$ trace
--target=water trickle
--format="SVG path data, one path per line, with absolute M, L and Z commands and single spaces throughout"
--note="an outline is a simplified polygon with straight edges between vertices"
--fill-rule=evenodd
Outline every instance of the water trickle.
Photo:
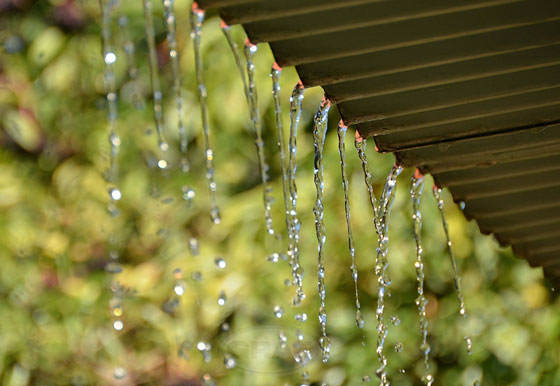
M 366 141 L 360 136 L 358 131 L 356 131 L 355 143 L 355 147 L 357 151 L 361 164 L 364 175 L 364 181 L 366 186 L 371 207 L 373 211 L 373 217 L 375 229 L 379 235 L 380 231 L 378 221 L 378 209 L 377 200 L 374 193 L 373 188 L 373 175 L 369 169 L 369 165 L 366 153 L 366 149 L 367 145 Z
M 256 138 L 255 141 L 263 190 L 264 213 L 266 228 L 269 235 L 276 235 L 273 225 L 273 221 L 271 213 L 271 209 L 273 201 L 272 192 L 272 188 L 269 183 L 269 175 L 268 177 L 269 166 L 267 163 L 265 154 L 264 143 L 262 136 L 262 128 L 259 110 L 255 79 L 255 67 L 253 61 L 254 54 L 257 52 L 257 46 L 253 44 L 247 38 L 244 48 L 244 52 L 246 61 L 247 77 L 247 99 L 249 106 L 250 118 Z
M 421 338 L 420 348 L 424 357 L 424 375 L 422 379 L 424 383 L 429 386 L 435 381 L 429 371 L 429 354 L 431 350 L 430 346 L 427 340 L 428 330 L 428 322 L 426 312 L 426 308 L 428 301 L 424 293 L 424 274 L 423 251 L 421 234 L 422 228 L 422 215 L 420 207 L 424 185 L 424 177 L 417 169 L 411 179 L 410 196 L 411 194 L 412 208 L 413 231 L 416 248 L 416 257 L 414 262 L 414 266 L 416 271 L 417 287 L 417 291 L 418 295 L 415 301 L 418 310 L 419 326 Z
M 332 104 L 324 97 L 314 118 L 314 125 L 313 132 L 315 156 L 314 157 L 314 181 L 317 193 L 314 208 L 316 234 L 318 242 L 318 279 L 319 305 L 318 315 L 321 331 L 321 336 L 319 340 L 321 350 L 322 362 L 328 362 L 330 355 L 330 342 L 326 330 L 327 319 L 326 306 L 325 268 L 324 263 L 323 251 L 326 239 L 326 233 L 324 221 L 324 211 L 323 198 L 324 187 L 323 164 L 323 153 L 328 123 L 328 113 Z
M 442 189 L 434 185 L 433 188 L 433 194 L 435 199 L 441 216 L 442 226 L 445 234 L 447 251 L 451 262 L 453 274 L 453 280 L 457 298 L 459 305 L 459 314 L 465 318 L 467 315 L 463 294 L 461 288 L 461 280 L 459 275 L 455 257 L 454 256 L 452 248 L 452 243 L 449 235 L 448 224 L 446 219 L 443 199 L 441 195 Z M 467 345 L 467 350 L 469 353 L 472 349 L 472 343 L 470 337 L 465 337 L 465 341 Z
M 180 66 L 180 60 L 176 38 L 176 23 L 174 9 L 174 0 L 163 0 L 164 14 L 167 30 L 167 41 L 169 48 L 169 55 L 172 69 L 173 83 L 173 90 L 175 94 L 175 98 L 177 113 L 177 123 L 180 140 L 181 164 L 183 173 L 189 171 L 189 165 L 187 157 L 188 143 L 186 132 L 183 120 L 183 108 L 182 85 Z
M 249 93 L 247 81 L 245 74 L 245 70 L 243 65 L 238 46 L 231 35 L 231 27 L 223 21 L 221 21 L 221 29 L 225 36 L 228 44 L 234 57 L 234 60 L 240 76 L 243 85 L 245 98 L 248 98 Z
M 388 331 L 388 327 L 384 321 L 385 303 L 385 296 L 388 295 L 388 288 L 391 283 L 387 270 L 389 263 L 387 257 L 388 253 L 389 241 L 388 233 L 389 229 L 389 220 L 391 211 L 395 196 L 397 178 L 403 170 L 401 166 L 395 164 L 392 168 L 386 180 L 379 202 L 379 206 L 377 211 L 378 217 L 376 222 L 379 229 L 378 238 L 377 254 L 375 266 L 375 272 L 378 283 L 378 296 L 376 312 L 377 328 L 377 353 L 380 365 L 375 374 L 380 378 L 381 386 L 390 385 L 386 370 L 388 363 L 387 359 L 384 353 L 384 346 Z
M 153 23 L 152 6 L 151 0 L 143 0 L 143 6 L 145 21 L 145 30 L 148 47 L 150 72 L 151 76 L 151 82 L 153 97 L 153 115 L 156 127 L 158 138 L 158 143 L 161 151 L 165 151 L 169 148 L 164 136 L 163 107 L 162 101 L 163 97 L 159 78 L 158 69 L 157 52 L 156 48 L 155 35 Z
M 104 77 L 104 83 L 107 103 L 108 133 L 108 138 L 110 146 L 110 153 L 109 168 L 107 176 L 107 180 L 113 184 L 117 184 L 118 172 L 118 158 L 121 142 L 116 130 L 118 114 L 118 107 L 115 75 L 114 68 L 117 58 L 112 46 L 112 30 L 111 26 L 114 8 L 116 5 L 116 0 L 109 0 L 105 5 L 101 0 L 100 5 L 102 13 L 102 32 L 103 60 L 105 64 Z M 119 200 L 121 197 L 120 191 L 114 186 L 109 189 L 109 195 L 113 205 L 115 201 Z
M 191 38 L 193 41 L 195 64 L 196 79 L 200 105 L 202 126 L 204 139 L 206 167 L 206 178 L 208 182 L 208 186 L 210 199 L 210 216 L 213 223 L 218 225 L 221 221 L 221 217 L 216 198 L 216 184 L 214 180 L 214 153 L 210 144 L 209 117 L 207 101 L 207 92 L 203 75 L 203 67 L 201 51 L 201 34 L 202 26 L 205 16 L 205 11 L 198 7 L 198 5 L 195 1 L 192 6 L 190 24 L 191 22 Z
M 341 168 L 342 184 L 344 192 L 345 212 L 347 228 L 348 244 L 351 261 L 350 271 L 354 282 L 356 312 L 356 323 L 359 328 L 363 328 L 365 324 L 361 311 L 361 307 L 359 299 L 358 282 L 358 272 L 356 264 L 354 243 L 351 225 L 351 210 L 349 198 L 349 184 L 346 172 L 345 155 L 345 138 L 347 130 L 347 126 L 341 120 L 338 125 L 338 129 L 339 151 Z
M 290 196 L 289 185 L 288 168 L 289 166 L 286 157 L 286 144 L 283 125 L 280 97 L 280 82 L 279 82 L 282 69 L 277 63 L 274 63 L 271 69 L 272 89 L 277 135 L 277 145 L 279 150 L 282 182 L 284 203 L 286 218 L 287 231 L 290 232 L 290 217 L 289 213 L 290 209 Z
M 289 208 L 286 212 L 288 227 L 289 246 L 288 251 L 290 262 L 292 277 L 292 282 L 296 287 L 296 293 L 292 301 L 293 305 L 298 306 L 305 298 L 305 294 L 303 290 L 303 281 L 304 273 L 303 268 L 300 263 L 299 236 L 301 225 L 300 221 L 297 215 L 297 191 L 296 180 L 297 162 L 296 158 L 297 154 L 297 133 L 301 117 L 304 94 L 304 86 L 300 81 L 294 88 L 290 98 L 290 129 L 288 147 L 289 154 L 287 171 L 288 177 L 288 187 L 289 199 L 287 205 Z

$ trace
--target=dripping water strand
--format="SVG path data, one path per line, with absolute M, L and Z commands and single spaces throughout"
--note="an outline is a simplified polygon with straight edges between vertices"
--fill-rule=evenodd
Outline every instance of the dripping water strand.
M 429 343 L 427 342 L 428 326 L 428 322 L 426 313 L 427 299 L 424 293 L 424 272 L 423 251 L 421 234 L 422 228 L 422 214 L 420 210 L 420 206 L 424 187 L 424 177 L 417 169 L 411 179 L 410 193 L 412 205 L 412 209 L 413 231 L 416 248 L 416 256 L 414 266 L 416 271 L 417 287 L 418 297 L 414 300 L 418 309 L 419 325 L 421 340 L 420 348 L 424 357 L 424 376 L 421 378 L 425 385 L 429 386 L 433 384 L 434 380 L 433 376 L 429 371 L 429 354 L 431 350 Z
M 344 192 L 345 212 L 347 228 L 348 242 L 349 251 L 351 258 L 351 266 L 350 268 L 354 284 L 356 311 L 356 323 L 359 328 L 364 328 L 364 320 L 361 311 L 361 307 L 359 299 L 358 282 L 358 272 L 355 259 L 355 250 L 351 224 L 351 211 L 349 197 L 349 184 L 346 172 L 345 153 L 345 138 L 347 130 L 347 126 L 341 120 L 338 125 L 338 140 L 341 170 L 342 185 Z
M 290 215 L 289 217 L 290 204 L 289 200 L 290 198 L 288 176 L 288 167 L 286 157 L 286 147 L 282 117 L 282 113 L 280 99 L 280 85 L 279 81 L 282 69 L 275 62 L 271 69 L 272 87 L 272 93 L 274 106 L 275 120 L 277 132 L 277 145 L 279 150 L 282 179 L 282 183 L 284 203 L 286 218 L 287 231 L 290 232 Z
M 176 37 L 176 20 L 174 10 L 174 0 L 163 0 L 164 13 L 167 30 L 167 41 L 169 48 L 169 55 L 172 69 L 173 81 L 173 87 L 175 95 L 175 99 L 177 112 L 177 123 L 180 140 L 181 164 L 182 170 L 187 173 L 189 166 L 187 157 L 188 143 L 183 118 L 183 108 L 182 85 L 182 81 L 180 69 L 180 59 Z
M 441 194 L 443 190 L 434 184 L 433 189 L 433 194 L 437 204 L 440 213 L 442 225 L 446 240 L 446 247 L 452 267 L 453 275 L 453 281 L 459 306 L 459 314 L 465 318 L 467 315 L 461 285 L 461 280 L 459 275 L 455 257 L 452 248 L 452 244 L 449 233 L 447 220 L 445 214 L 444 202 Z M 470 354 L 472 347 L 472 343 L 471 338 L 467 336 L 465 340 L 467 346 L 467 350 Z
M 289 208 L 286 213 L 288 224 L 289 247 L 288 251 L 292 273 L 292 281 L 296 288 L 296 293 L 293 299 L 293 305 L 298 306 L 306 298 L 303 289 L 303 282 L 304 272 L 300 262 L 299 239 L 299 235 L 301 224 L 297 214 L 297 199 L 298 199 L 296 182 L 297 160 L 297 132 L 301 117 L 305 88 L 300 81 L 294 88 L 290 98 L 290 128 L 288 146 L 288 165 L 287 169 L 288 177 L 288 189 L 289 197 L 288 204 Z
M 163 108 L 162 101 L 163 97 L 161 89 L 158 71 L 158 65 L 156 48 L 154 27 L 153 25 L 152 4 L 151 0 L 143 0 L 143 6 L 145 21 L 145 30 L 148 47 L 149 57 L 149 63 L 151 78 L 151 82 L 153 97 L 154 120 L 158 137 L 158 144 L 161 150 L 165 152 L 168 148 L 168 145 L 164 138 Z
M 380 378 L 381 386 L 390 385 L 387 373 L 388 362 L 384 352 L 384 347 L 388 332 L 388 326 L 385 322 L 384 318 L 385 310 L 385 297 L 388 293 L 388 289 L 391 283 L 387 270 L 389 263 L 387 257 L 388 253 L 389 241 L 388 233 L 389 227 L 389 220 L 393 202 L 394 202 L 397 178 L 402 171 L 402 167 L 396 164 L 392 168 L 386 180 L 379 202 L 377 223 L 379 227 L 377 254 L 375 266 L 375 272 L 378 283 L 378 295 L 376 312 L 377 330 L 377 347 L 376 349 L 380 365 L 375 374 Z
M 246 99 L 248 100 L 249 91 L 247 81 L 245 74 L 245 70 L 241 58 L 239 54 L 239 49 L 232 36 L 231 35 L 231 27 L 223 21 L 221 23 L 221 29 L 225 36 L 228 44 L 234 57 L 234 60 L 239 73 L 244 89 L 244 94 Z
M 110 146 L 110 163 L 108 175 L 108 181 L 113 185 L 109 189 L 109 195 L 110 201 L 108 207 L 110 214 L 115 218 L 118 214 L 118 210 L 115 203 L 120 200 L 122 196 L 121 192 L 116 186 L 118 178 L 118 157 L 120 145 L 120 140 L 116 132 L 116 123 L 118 115 L 117 97 L 114 70 L 114 64 L 117 58 L 112 46 L 111 26 L 113 10 L 116 5 L 116 1 L 110 0 L 105 4 L 100 0 L 99 3 L 102 15 L 102 52 L 105 69 L 104 77 L 108 111 L 109 135 L 108 135 Z M 120 331 L 124 329 L 122 300 L 123 298 L 123 291 L 118 281 L 113 280 L 110 286 L 112 294 L 109 303 L 111 313 L 113 330 Z M 111 260 L 106 266 L 106 270 L 111 273 L 118 273 L 123 270 L 118 263 L 119 257 L 119 253 L 115 247 L 114 237 L 110 237 L 110 249 L 109 256 Z M 113 372 L 113 376 L 117 379 L 123 379 L 126 375 L 126 371 L 123 367 L 117 366 Z
M 139 85 L 137 84 L 138 72 L 138 68 L 136 64 L 135 54 L 136 50 L 135 45 L 130 36 L 128 17 L 124 15 L 118 18 L 118 24 L 121 32 L 122 42 L 122 48 L 125 54 L 128 79 L 132 87 L 131 95 L 134 106 L 138 109 L 144 109 L 144 104 L 142 94 Z
M 373 175 L 369 169 L 369 165 L 366 153 L 366 149 L 367 145 L 366 141 L 360 135 L 358 131 L 356 131 L 355 143 L 355 147 L 357 151 L 361 164 L 364 175 L 364 181 L 366 186 L 371 207 L 373 211 L 373 219 L 376 232 L 379 234 L 380 232 L 378 221 L 378 213 L 377 200 L 374 193 L 373 188 Z
M 210 199 L 210 215 L 213 223 L 218 224 L 222 221 L 216 199 L 216 184 L 214 180 L 214 153 L 210 144 L 209 131 L 209 117 L 207 101 L 207 92 L 203 75 L 203 67 L 201 51 L 201 32 L 202 26 L 205 16 L 205 11 L 198 7 L 196 2 L 192 4 L 191 15 L 191 37 L 193 41 L 195 64 L 196 79 L 200 105 L 202 126 L 205 146 L 206 172 L 206 178 L 208 182 L 208 186 Z
M 253 44 L 247 38 L 244 48 L 244 52 L 246 61 L 247 77 L 247 100 L 249 104 L 250 115 L 250 119 L 256 136 L 255 141 L 260 172 L 263 189 L 264 214 L 267 233 L 271 235 L 276 235 L 273 225 L 273 221 L 271 212 L 271 208 L 273 200 L 272 193 L 272 187 L 270 186 L 268 173 L 269 171 L 269 166 L 266 161 L 264 142 L 262 136 L 262 128 L 259 111 L 257 93 L 255 79 L 255 67 L 253 61 L 253 57 L 257 50 L 257 46 Z
M 113 10 L 116 5 L 116 0 L 110 0 L 105 4 L 100 0 L 99 2 L 102 13 L 102 32 L 103 60 L 105 64 L 104 79 L 108 112 L 108 129 L 109 133 L 108 137 L 110 146 L 110 163 L 107 178 L 109 182 L 116 184 L 118 173 L 118 155 L 120 147 L 120 139 L 116 131 L 116 123 L 118 116 L 117 94 L 116 89 L 114 67 L 117 57 L 113 49 L 111 42 L 111 23 Z M 112 204 L 116 200 L 110 189 L 110 197 Z
M 330 101 L 324 97 L 314 118 L 314 126 L 313 130 L 314 146 L 315 153 L 314 158 L 314 181 L 317 193 L 315 204 L 313 210 L 315 218 L 315 222 L 316 234 L 318 242 L 318 288 L 320 304 L 318 314 L 321 331 L 321 336 L 319 341 L 321 349 L 322 361 L 327 362 L 330 356 L 330 344 L 326 329 L 327 320 L 326 307 L 325 269 L 324 262 L 323 251 L 326 239 L 326 233 L 324 221 L 324 198 L 323 153 L 328 123 L 328 115 L 331 105 Z

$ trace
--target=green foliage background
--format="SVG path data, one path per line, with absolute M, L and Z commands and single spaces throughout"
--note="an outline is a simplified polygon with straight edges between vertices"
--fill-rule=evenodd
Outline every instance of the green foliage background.
M 0 67 L 0 378 L 3 385 L 198 385 L 207 373 L 220 385 L 272 385 L 295 384 L 304 370 L 293 365 L 290 348 L 279 347 L 278 332 L 283 328 L 292 344 L 297 328 L 303 331 L 315 358 L 306 368 L 313 384 L 358 385 L 367 374 L 376 385 L 375 325 L 376 281 L 372 272 L 376 241 L 359 163 L 349 134 L 346 142 L 361 299 L 366 320 L 364 331 L 354 324 L 353 284 L 350 275 L 335 125 L 339 117 L 332 113 L 325 160 L 327 245 L 326 249 L 328 330 L 333 342 L 332 358 L 326 366 L 320 362 L 317 346 L 316 242 L 311 209 L 313 202 L 311 118 L 321 99 L 321 89 L 307 89 L 298 153 L 299 210 L 302 222 L 302 251 L 307 299 L 301 310 L 309 314 L 307 323 L 296 321 L 289 303 L 294 289 L 283 284 L 290 272 L 288 262 L 270 263 L 266 255 L 286 249 L 278 155 L 275 142 L 269 73 L 272 57 L 268 47 L 261 45 L 256 60 L 259 97 L 276 200 L 274 207 L 275 226 L 284 234 L 283 240 L 274 240 L 265 235 L 257 162 L 241 83 L 216 15 L 209 15 L 203 29 L 203 49 L 211 115 L 211 139 L 216 151 L 218 197 L 224 222 L 213 226 L 209 219 L 199 114 L 188 25 L 189 0 L 177 0 L 176 7 L 191 172 L 185 175 L 178 169 L 178 135 L 161 4 L 154 4 L 167 136 L 173 145 L 167 156 L 171 166 L 163 172 L 152 167 L 159 154 L 155 137 L 141 2 L 122 1 L 115 14 L 129 17 L 128 32 L 136 45 L 137 81 L 128 79 L 122 46 L 124 33 L 115 22 L 114 33 L 118 59 L 116 65 L 119 100 L 118 130 L 123 144 L 120 159 L 121 215 L 113 219 L 106 210 L 108 184 L 103 178 L 108 165 L 107 126 L 100 35 L 100 14 L 97 1 L 41 1 L 0 1 Z M 469 317 L 460 319 L 441 227 L 428 178 L 423 202 L 425 255 L 432 370 L 438 385 L 469 385 L 481 377 L 483 385 L 560 385 L 560 305 L 544 285 L 541 269 L 532 269 L 466 220 L 447 193 L 445 197 L 454 248 L 458 259 Z M 398 315 L 402 323 L 390 327 L 387 350 L 394 385 L 420 385 L 422 366 L 415 304 L 416 290 L 409 184 L 411 169 L 401 174 L 390 232 L 390 273 L 393 280 L 386 316 Z M 124 330 L 113 331 L 109 306 L 110 283 L 114 278 L 131 290 L 124 303 Z M 378 193 L 394 160 L 391 155 L 375 154 L 371 143 L 369 153 Z M 175 268 L 182 268 L 186 289 L 177 308 L 166 312 L 163 306 L 172 296 Z M 118 244 L 124 270 L 117 277 L 105 272 L 110 237 Z M 289 95 L 298 78 L 292 68 L 285 68 L 281 77 L 286 126 Z M 195 346 L 201 340 L 212 342 L 212 361 L 206 364 Z M 181 186 L 194 186 L 197 196 L 191 208 L 181 197 Z M 227 352 L 237 358 L 237 368 L 227 371 L 222 358 Z M 200 256 L 189 255 L 189 238 L 199 238 Z M 216 255 L 227 259 L 227 268 L 220 272 L 213 263 Z M 112 372 L 120 365 L 127 370 L 127 377 L 117 381 Z M 272 309 L 277 304 L 287 309 L 284 318 L 275 318 Z M 464 336 L 473 337 L 473 355 L 466 354 Z M 221 289 L 228 295 L 225 307 L 219 307 L 216 301 Z M 140 92 L 144 106 L 134 106 L 133 91 Z M 243 31 L 232 28 L 238 43 L 243 43 Z M 190 278 L 196 270 L 203 275 L 200 283 Z M 399 354 L 392 349 L 398 341 L 405 347 Z M 232 326 L 230 332 L 219 328 L 225 320 Z

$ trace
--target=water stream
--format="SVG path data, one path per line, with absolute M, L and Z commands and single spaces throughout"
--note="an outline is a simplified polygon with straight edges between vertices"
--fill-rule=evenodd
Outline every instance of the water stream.
M 429 372 L 429 355 L 431 348 L 427 341 L 428 329 L 428 322 L 426 312 L 426 308 L 428 301 L 424 293 L 424 271 L 423 252 L 421 232 L 422 230 L 422 214 L 420 210 L 420 206 L 424 187 L 424 177 L 417 169 L 411 179 L 410 196 L 411 194 L 412 209 L 413 231 L 416 248 L 416 257 L 414 262 L 414 266 L 416 271 L 417 287 L 418 297 L 414 300 L 418 310 L 419 326 L 421 338 L 420 348 L 424 357 L 424 374 L 421 380 L 428 386 L 432 385 L 434 381 L 433 375 Z
M 450 237 L 445 213 L 444 202 L 441 194 L 443 190 L 434 184 L 433 189 L 433 194 L 437 204 L 441 217 L 442 225 L 446 240 L 446 246 L 449 258 L 451 263 L 453 275 L 453 281 L 459 306 L 459 314 L 465 318 L 467 315 L 461 285 L 461 280 L 452 247 L 452 243 Z M 466 336 L 464 338 L 469 355 L 472 350 L 472 341 L 470 337 Z
M 202 25 L 205 17 L 205 13 L 195 1 L 192 5 L 190 23 L 191 21 L 191 37 L 193 41 L 197 87 L 199 98 L 205 150 L 206 170 L 206 178 L 208 182 L 208 186 L 210 199 L 210 216 L 213 223 L 218 224 L 221 222 L 221 218 L 219 209 L 216 198 L 216 183 L 214 179 L 214 152 L 210 143 L 209 115 L 207 101 L 207 90 L 204 82 L 202 56 L 201 53 L 201 35 Z
M 180 59 L 176 37 L 176 22 L 174 10 L 174 0 L 163 0 L 164 14 L 165 21 L 167 28 L 167 41 L 169 48 L 169 56 L 171 64 L 173 81 L 173 89 L 175 96 L 175 100 L 177 112 L 177 126 L 180 138 L 181 168 L 183 172 L 188 172 L 189 168 L 188 157 L 187 159 L 188 143 L 183 118 L 184 113 L 183 110 L 182 81 L 180 67 Z
M 319 340 L 321 350 L 322 362 L 328 362 L 330 355 L 330 341 L 327 335 L 326 328 L 327 323 L 326 302 L 325 271 L 323 251 L 326 239 L 326 233 L 324 221 L 324 196 L 323 153 L 328 123 L 328 113 L 332 103 L 324 97 L 316 114 L 315 113 L 313 132 L 315 156 L 314 157 L 314 181 L 317 193 L 314 208 L 316 234 L 318 242 L 318 278 L 319 308 L 318 315 L 321 331 L 321 336 Z
M 388 233 L 389 229 L 389 220 L 392 206 L 395 196 L 397 178 L 402 171 L 402 167 L 396 163 L 392 168 L 387 178 L 379 201 L 377 222 L 380 230 L 378 237 L 377 255 L 375 265 L 375 272 L 378 284 L 378 295 L 376 312 L 377 330 L 377 353 L 380 365 L 376 372 L 383 386 L 390 384 L 387 373 L 388 362 L 384 352 L 385 341 L 388 334 L 388 326 L 385 320 L 385 296 L 388 295 L 388 289 L 391 283 L 387 270 L 389 263 L 387 257 L 388 253 L 389 241 Z
M 145 30 L 148 47 L 150 72 L 151 76 L 151 82 L 153 97 L 153 113 L 158 139 L 158 143 L 160 150 L 164 152 L 168 150 L 168 146 L 164 136 L 163 107 L 162 102 L 163 98 L 158 71 L 158 64 L 152 11 L 152 4 L 151 0 L 143 0 L 143 6 L 145 21 Z
M 297 133 L 301 117 L 304 94 L 304 86 L 300 81 L 294 88 L 290 98 L 290 129 L 288 145 L 288 164 L 287 171 L 288 175 L 289 209 L 287 212 L 289 227 L 288 225 L 289 246 L 288 253 L 290 260 L 292 275 L 292 284 L 296 286 L 296 293 L 293 299 L 293 305 L 298 307 L 305 298 L 305 294 L 303 290 L 303 282 L 304 272 L 300 262 L 299 239 L 301 224 L 297 214 L 297 202 L 298 198 L 296 182 L 297 160 Z
M 338 145 L 340 159 L 341 171 L 342 185 L 344 192 L 345 213 L 347 228 L 348 246 L 351 259 L 351 264 L 350 268 L 354 284 L 355 295 L 356 313 L 355 317 L 357 326 L 362 329 L 365 324 L 361 311 L 361 307 L 359 299 L 358 282 L 358 270 L 356 265 L 354 241 L 351 224 L 351 210 L 349 198 L 349 184 L 346 169 L 346 164 L 345 160 L 346 156 L 345 147 L 345 138 L 347 130 L 347 126 L 341 120 L 338 125 Z

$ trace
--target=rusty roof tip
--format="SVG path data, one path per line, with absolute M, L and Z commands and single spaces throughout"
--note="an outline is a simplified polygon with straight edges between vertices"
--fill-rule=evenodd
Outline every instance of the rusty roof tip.
M 196 13 L 203 14 L 205 13 L 204 9 L 203 9 L 199 6 L 197 2 L 193 2 L 191 7 L 192 11 Z
M 272 66 L 272 69 L 278 71 L 282 71 L 282 67 L 275 61 Z

